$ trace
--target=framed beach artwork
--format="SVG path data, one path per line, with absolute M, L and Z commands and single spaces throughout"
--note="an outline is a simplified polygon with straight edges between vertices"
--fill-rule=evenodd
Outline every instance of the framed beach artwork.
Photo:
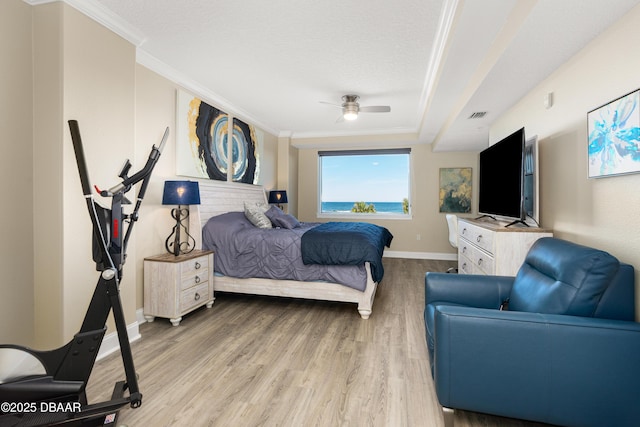
M 232 118 L 229 114 L 182 90 L 177 92 L 176 158 L 176 175 L 255 184 L 259 184 L 259 164 L 264 137 L 262 131 L 236 118 Z
M 472 168 L 468 167 L 460 168 L 440 168 L 439 191 L 439 211 L 442 213 L 471 213 L 472 189 Z
M 614 100 L 589 112 L 587 116 L 588 126 L 588 174 L 589 178 L 605 177 L 640 172 L 640 108 L 639 103 L 640 93 L 639 89 Z

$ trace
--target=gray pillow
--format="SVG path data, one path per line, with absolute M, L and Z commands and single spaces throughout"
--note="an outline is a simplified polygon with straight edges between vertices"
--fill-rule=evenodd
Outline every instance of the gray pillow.
M 300 224 L 296 218 L 289 214 L 284 213 L 283 211 L 275 206 L 271 206 L 264 214 L 272 221 L 273 226 L 282 228 L 289 229 L 295 228 L 300 226 Z
M 265 211 L 267 210 L 267 206 L 265 204 L 257 203 L 249 203 L 245 202 L 244 205 L 245 209 L 244 211 L 245 215 L 254 226 L 261 228 L 272 228 L 272 224 L 270 219 L 265 215 Z
M 293 216 L 289 214 L 285 214 L 275 219 L 277 220 L 276 221 L 276 225 L 282 228 L 291 229 L 295 228 L 300 227 L 300 224 L 298 220 Z

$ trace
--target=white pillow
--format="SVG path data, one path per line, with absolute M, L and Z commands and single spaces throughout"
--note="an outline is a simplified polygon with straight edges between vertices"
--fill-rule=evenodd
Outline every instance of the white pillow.
M 272 228 L 272 224 L 269 218 L 264 214 L 268 208 L 267 204 L 261 203 L 249 202 L 245 202 L 244 205 L 245 209 L 244 211 L 245 215 L 250 222 L 257 227 L 262 228 Z

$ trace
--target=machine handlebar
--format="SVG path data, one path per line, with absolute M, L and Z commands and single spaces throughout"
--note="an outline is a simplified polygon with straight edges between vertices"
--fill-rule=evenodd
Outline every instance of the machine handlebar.
M 119 193 L 128 191 L 132 186 L 148 177 L 151 173 L 167 141 L 169 134 L 169 127 L 167 127 L 164 133 L 159 147 L 153 146 L 146 163 L 141 170 L 130 177 L 123 174 L 123 181 L 106 191 L 100 191 L 101 195 L 106 196 L 112 196 Z M 69 120 L 69 125 L 82 186 L 83 193 L 86 197 L 91 195 L 92 190 L 85 159 L 83 147 L 77 120 Z M 139 198 L 143 197 L 146 190 L 146 185 L 148 181 L 144 181 L 139 193 Z
M 80 177 L 83 193 L 86 196 L 90 196 L 92 191 L 87 169 L 83 148 L 78 123 L 76 120 L 69 120 L 69 125 L 74 149 Z

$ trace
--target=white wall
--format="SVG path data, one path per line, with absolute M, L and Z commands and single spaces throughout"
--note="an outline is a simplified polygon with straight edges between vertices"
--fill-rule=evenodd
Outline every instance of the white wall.
M 637 6 L 618 22 L 540 84 L 495 122 L 491 128 L 491 142 L 495 142 L 517 128 L 525 126 L 527 134 L 538 134 L 540 153 L 540 210 L 542 226 L 553 229 L 556 236 L 609 251 L 621 260 L 636 266 L 636 287 L 640 289 L 640 225 L 637 220 L 640 209 L 640 174 L 596 179 L 587 179 L 587 112 L 599 106 L 640 87 L 640 57 L 637 53 L 640 45 L 640 6 Z M 543 96 L 553 92 L 554 104 L 550 109 L 543 108 Z M 636 292 L 636 307 L 640 306 L 640 292 Z
M 32 346 L 34 337 L 33 300 L 34 294 L 33 255 L 33 147 L 31 143 L 33 136 L 32 124 L 33 120 L 32 57 L 31 34 L 32 29 L 31 8 L 21 0 L 5 0 L 0 2 L 0 122 L 0 146 L 2 153 L 0 157 L 0 197 L 1 201 L 0 222 L 2 229 L 2 244 L 0 250 L 0 343 L 12 343 Z

